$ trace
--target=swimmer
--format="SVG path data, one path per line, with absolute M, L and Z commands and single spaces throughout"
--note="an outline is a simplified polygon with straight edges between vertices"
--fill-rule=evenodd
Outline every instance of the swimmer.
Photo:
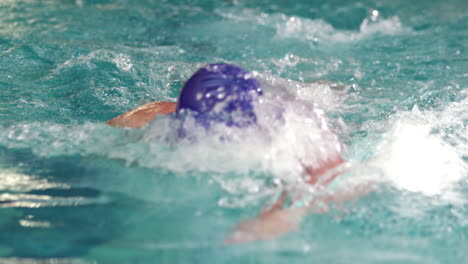
M 254 125 L 258 122 L 254 110 L 254 101 L 264 94 L 258 82 L 252 74 L 235 65 L 220 63 L 218 64 L 211 64 L 201 68 L 186 82 L 180 93 L 177 102 L 154 102 L 138 107 L 108 121 L 107 124 L 118 127 L 124 127 L 137 128 L 146 125 L 158 115 L 167 115 L 173 113 L 177 115 L 187 111 L 193 112 L 197 122 L 208 129 L 212 122 L 221 122 L 227 125 L 241 128 Z M 257 218 L 242 222 L 236 227 L 231 235 L 226 239 L 225 243 L 236 243 L 257 240 L 271 239 L 297 228 L 303 216 L 310 212 L 320 213 L 324 211 L 322 204 L 327 204 L 334 201 L 343 201 L 355 196 L 357 192 L 350 192 L 349 194 L 331 195 L 295 207 L 283 208 L 289 194 L 284 190 L 275 203 L 261 212 Z M 341 154 L 337 154 L 322 160 L 319 164 L 303 165 L 304 181 L 312 186 L 325 187 L 334 180 L 339 173 L 334 170 L 344 163 Z M 299 200 L 296 196 L 293 200 Z

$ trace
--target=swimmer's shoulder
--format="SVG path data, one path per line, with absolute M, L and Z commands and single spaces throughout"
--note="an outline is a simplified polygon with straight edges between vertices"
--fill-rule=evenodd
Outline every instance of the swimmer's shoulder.
M 125 127 L 136 128 L 144 126 L 152 120 L 158 115 L 166 115 L 175 112 L 176 110 L 177 103 L 173 102 L 168 102 L 161 101 L 157 102 L 152 102 L 138 107 L 131 110 L 108 121 L 107 124 L 118 127 Z

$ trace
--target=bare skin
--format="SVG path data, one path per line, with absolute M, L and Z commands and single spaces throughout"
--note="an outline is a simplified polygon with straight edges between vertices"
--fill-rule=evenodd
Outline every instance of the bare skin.
M 290 208 L 284 208 L 284 204 L 288 195 L 287 191 L 283 191 L 277 201 L 271 206 L 263 210 L 256 218 L 243 221 L 236 226 L 231 234 L 225 241 L 226 244 L 241 243 L 259 240 L 268 240 L 285 234 L 292 231 L 298 230 L 301 220 L 309 213 L 325 213 L 327 208 L 322 206 L 335 201 L 348 200 L 356 196 L 356 192 L 353 191 L 346 195 L 342 193 L 338 196 L 334 195 L 327 195 L 314 200 L 300 207 Z M 339 166 L 344 162 L 340 155 L 335 158 L 324 162 L 321 167 L 315 169 L 304 166 L 304 173 L 306 182 L 311 185 L 319 187 L 320 186 L 325 187 L 340 174 L 337 172 L 322 180 L 323 175 Z
M 285 190 L 276 202 L 271 206 L 263 210 L 256 218 L 240 222 L 231 234 L 225 241 L 226 244 L 245 242 L 257 240 L 264 240 L 271 239 L 284 234 L 293 230 L 298 229 L 300 222 L 305 215 L 309 213 L 324 213 L 323 207 L 319 205 L 337 201 L 344 201 L 360 195 L 355 191 L 343 194 L 323 197 L 301 207 L 295 208 L 283 208 L 283 206 L 288 194 Z M 147 124 L 158 115 L 166 115 L 176 111 L 176 102 L 153 102 L 138 107 L 127 112 L 112 119 L 107 122 L 110 126 L 136 128 L 141 127 Z M 331 170 L 339 166 L 344 162 L 340 155 L 325 162 L 318 168 L 311 168 L 304 165 L 304 171 L 305 179 L 308 184 L 326 187 L 331 182 L 337 177 L 339 173 L 335 173 L 323 180 L 322 176 Z
M 303 218 L 308 214 L 313 213 L 319 214 L 328 212 L 328 204 L 335 202 L 342 203 L 368 194 L 373 189 L 368 185 L 363 185 L 358 187 L 348 189 L 346 192 L 342 192 L 338 194 L 330 194 L 319 197 L 301 207 L 283 208 L 282 205 L 284 201 L 281 197 L 276 204 L 269 209 L 261 213 L 255 218 L 246 220 L 239 223 L 224 242 L 228 244 L 242 243 L 260 240 L 267 240 L 272 239 L 293 231 L 297 231 Z M 284 191 L 282 195 L 286 195 Z
M 158 115 L 166 115 L 172 113 L 176 111 L 176 102 L 153 102 L 138 107 L 131 110 L 108 121 L 107 124 L 118 127 L 125 127 L 136 128 L 144 126 L 152 120 Z

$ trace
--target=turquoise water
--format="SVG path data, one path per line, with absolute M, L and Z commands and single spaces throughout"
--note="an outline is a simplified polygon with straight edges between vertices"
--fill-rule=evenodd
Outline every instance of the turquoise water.
M 5 0 L 0 5 L 0 263 L 15 263 L 466 263 L 468 258 L 468 129 L 468 58 L 467 1 L 242 1 L 173 1 L 129 0 L 23 1 Z M 107 126 L 103 122 L 139 105 L 156 100 L 174 101 L 184 81 L 201 65 L 221 61 L 233 63 L 256 72 L 268 92 L 280 86 L 323 109 L 343 143 L 348 172 L 339 179 L 331 192 L 372 183 L 373 191 L 366 196 L 332 206 L 328 213 L 306 216 L 299 230 L 274 240 L 227 246 L 222 243 L 236 223 L 254 216 L 278 190 L 274 180 L 284 177 L 294 178 L 295 163 L 275 152 L 266 158 L 264 150 L 294 151 L 280 134 L 267 143 L 221 143 L 211 139 L 193 144 L 170 144 L 170 120 L 161 117 L 142 129 L 118 129 Z

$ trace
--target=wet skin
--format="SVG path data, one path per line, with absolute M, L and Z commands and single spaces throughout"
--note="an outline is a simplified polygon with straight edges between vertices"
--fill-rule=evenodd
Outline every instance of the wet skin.
M 152 102 L 147 104 L 140 106 L 131 110 L 108 121 L 107 124 L 118 127 L 125 127 L 136 128 L 144 126 L 152 120 L 158 115 L 166 115 L 175 112 L 177 104 L 174 102 Z
M 326 196 L 297 208 L 284 208 L 284 203 L 288 195 L 285 190 L 275 203 L 261 212 L 256 218 L 244 221 L 240 223 L 236 226 L 231 234 L 224 242 L 228 244 L 260 240 L 271 239 L 291 231 L 298 228 L 301 220 L 307 213 L 324 213 L 323 206 L 316 206 L 319 204 L 326 204 L 335 201 L 344 201 L 357 196 L 355 190 L 345 194 Z M 166 115 L 175 112 L 177 103 L 173 102 L 153 102 L 138 107 L 114 118 L 108 121 L 107 124 L 117 127 L 122 127 L 137 128 L 146 125 L 158 115 Z M 318 168 L 304 167 L 304 179 L 308 184 L 325 187 L 340 174 L 336 171 L 323 180 L 321 177 L 344 163 L 342 157 L 338 155 L 320 164 Z

